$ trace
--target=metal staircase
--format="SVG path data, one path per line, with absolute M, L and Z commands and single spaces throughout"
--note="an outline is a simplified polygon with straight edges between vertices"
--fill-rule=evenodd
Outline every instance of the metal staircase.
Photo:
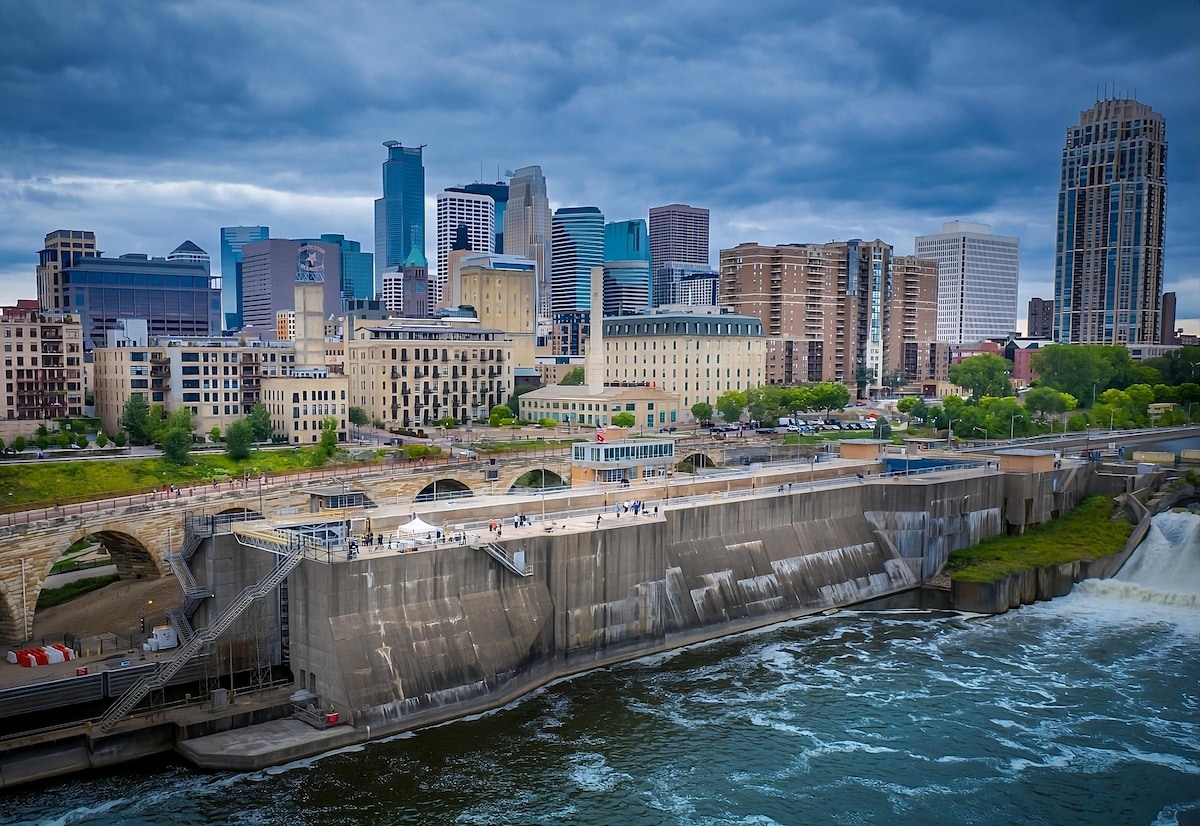
M 472 548 L 484 551 L 509 571 L 521 577 L 529 577 L 533 575 L 533 567 L 524 563 L 524 551 L 519 551 L 518 555 L 510 556 L 508 550 L 502 546 L 491 543 L 472 543 Z
M 205 645 L 214 641 L 235 622 L 240 615 L 254 602 L 272 591 L 296 568 L 304 557 L 314 551 L 325 550 L 319 543 L 300 537 L 268 529 L 251 529 L 238 526 L 233 531 L 241 544 L 260 547 L 259 543 L 272 545 L 266 549 L 278 554 L 277 564 L 273 571 L 256 584 L 243 589 L 210 626 L 198 631 L 178 649 L 172 659 L 131 687 L 99 720 L 98 727 L 101 731 L 108 731 L 135 708 L 150 692 L 166 685 Z M 255 540 L 254 544 L 243 541 L 243 533 L 248 534 Z
M 188 563 L 205 538 L 211 537 L 213 533 L 212 517 L 198 517 L 188 514 L 185 518 L 185 533 L 183 541 L 177 553 L 169 549 L 165 556 L 165 560 L 178 581 L 183 592 L 184 600 L 180 605 L 167 610 L 166 615 L 176 630 L 181 641 L 186 643 L 196 634 L 191 624 L 191 618 L 203 600 L 214 595 L 210 587 L 200 585 L 196 582 Z

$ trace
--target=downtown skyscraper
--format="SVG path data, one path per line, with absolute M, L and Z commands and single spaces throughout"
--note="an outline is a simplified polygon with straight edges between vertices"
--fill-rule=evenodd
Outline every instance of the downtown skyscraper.
M 539 340 L 549 336 L 552 311 L 552 294 L 551 277 L 552 255 L 551 237 L 552 217 L 547 194 L 546 180 L 539 165 L 519 168 L 510 179 L 508 198 L 503 221 L 503 244 L 505 254 L 526 257 L 536 262 L 537 280 L 536 308 Z
M 1016 237 L 993 235 L 988 225 L 961 221 L 944 222 L 941 234 L 915 237 L 915 253 L 917 257 L 938 262 L 938 286 L 937 338 L 941 341 L 957 344 L 1008 335 L 1016 330 L 1019 253 L 1019 241 Z
M 1160 336 L 1166 184 L 1165 120 L 1149 106 L 1131 99 L 1105 99 L 1080 114 L 1079 123 L 1068 128 L 1062 155 L 1058 209 L 1055 266 L 1054 337 L 1059 343 L 1155 344 Z
M 220 228 L 221 291 L 222 329 L 232 331 L 239 330 L 243 327 L 242 250 L 246 244 L 267 240 L 270 231 L 268 226 L 233 226 Z
M 449 277 L 449 255 L 460 234 L 465 233 L 467 242 L 472 251 L 483 253 L 495 253 L 495 203 L 492 197 L 486 194 L 470 192 L 463 188 L 447 189 L 438 194 L 436 201 L 436 268 L 434 277 L 430 281 L 430 307 L 443 301 L 445 285 Z
M 552 312 L 554 353 L 561 355 L 581 355 L 583 342 L 587 336 L 592 313 L 599 319 L 604 308 L 591 306 L 593 268 L 601 268 L 604 262 L 605 230 L 604 216 L 596 206 L 579 207 L 566 207 L 556 210 L 552 218 Z
M 424 146 L 406 147 L 396 141 L 388 140 L 383 144 L 388 150 L 388 156 L 382 167 L 383 196 L 375 201 L 375 254 L 376 292 L 382 294 L 382 273 L 385 268 L 404 265 L 414 245 L 424 251 L 425 245 L 425 220 L 424 213 L 425 173 L 422 154 Z

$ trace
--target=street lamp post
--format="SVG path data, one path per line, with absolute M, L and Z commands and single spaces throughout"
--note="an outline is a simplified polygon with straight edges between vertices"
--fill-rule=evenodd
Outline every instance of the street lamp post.
M 1015 420 L 1018 414 L 1015 413 L 1010 416 L 1010 437 L 1009 442 L 1010 446 L 1014 441 L 1015 437 Z
M 948 449 L 953 451 L 953 423 L 962 421 L 961 417 L 956 419 L 949 420 L 948 425 Z

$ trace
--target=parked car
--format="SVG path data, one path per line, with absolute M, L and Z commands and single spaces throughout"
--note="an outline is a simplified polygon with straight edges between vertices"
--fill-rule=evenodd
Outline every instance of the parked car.
M 665 426 L 659 429 L 659 433 L 672 433 L 676 432 L 678 428 L 675 426 Z

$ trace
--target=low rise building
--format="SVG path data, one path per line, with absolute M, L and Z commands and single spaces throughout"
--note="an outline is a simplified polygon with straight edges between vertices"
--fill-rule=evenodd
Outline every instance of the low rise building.
M 604 318 L 603 353 L 606 384 L 646 384 L 678 397 L 678 405 L 690 421 L 690 407 L 700 401 L 715 406 L 717 398 L 729 390 L 744 390 L 765 384 L 766 346 L 762 322 L 756 317 L 733 314 L 716 307 L 661 307 L 643 315 Z
M 518 401 L 520 419 L 532 421 L 550 419 L 568 426 L 586 429 L 611 425 L 617 413 L 627 412 L 634 416 L 635 427 L 651 429 L 674 425 L 682 420 L 679 397 L 660 388 L 642 384 L 632 384 L 627 386 L 606 386 L 601 391 L 587 385 L 577 386 L 550 385 L 522 394 Z
M 261 383 L 264 378 L 289 375 L 296 359 L 292 342 L 262 342 L 229 337 L 186 338 L 182 337 L 145 337 L 145 326 L 122 320 L 121 328 L 108 332 L 106 346 L 95 348 L 92 375 L 96 412 L 107 433 L 116 433 L 127 401 L 135 394 L 142 395 L 149 405 L 160 404 L 167 413 L 186 408 L 192 412 L 197 433 L 206 433 L 215 427 L 224 432 L 231 423 L 245 417 L 253 405 L 261 400 Z
M 418 427 L 434 424 L 447 416 L 462 421 L 487 417 L 492 407 L 507 402 L 514 389 L 513 340 L 497 329 L 482 328 L 474 319 L 433 320 L 423 319 L 390 319 L 385 322 L 355 322 L 345 343 L 350 405 L 363 408 L 370 419 L 383 421 L 388 427 Z
M 83 415 L 84 391 L 83 358 L 84 341 L 82 325 L 77 317 L 59 313 L 43 313 L 38 307 L 38 302 L 31 300 L 0 309 L 0 338 L 3 342 L 4 370 L 4 392 L 0 397 L 0 421 L 41 422 Z M 30 435 L 35 426 L 20 425 L 0 431 L 6 439 Z

